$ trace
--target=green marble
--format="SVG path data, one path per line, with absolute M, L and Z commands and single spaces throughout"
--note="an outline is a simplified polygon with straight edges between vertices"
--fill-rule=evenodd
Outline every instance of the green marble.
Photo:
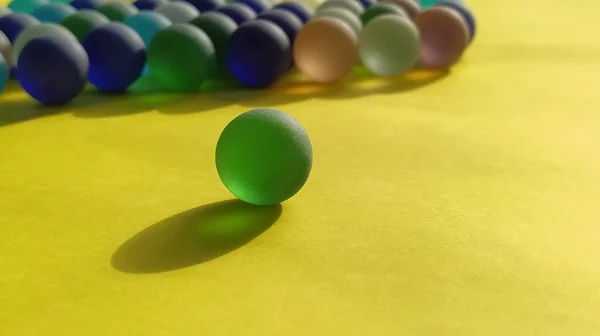
M 272 109 L 254 109 L 242 114 L 231 121 L 223 131 L 218 141 L 216 151 L 216 167 L 221 180 L 228 190 L 241 200 L 254 205 L 271 205 L 280 203 L 295 195 L 303 186 L 308 179 L 312 166 L 312 147 L 308 135 L 302 126 L 292 117 L 280 111 Z

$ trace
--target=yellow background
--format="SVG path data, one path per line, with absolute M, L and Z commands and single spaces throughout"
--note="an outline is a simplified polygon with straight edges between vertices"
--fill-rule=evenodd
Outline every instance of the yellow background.
M 238 335 L 569 336 L 600 335 L 600 101 L 598 86 L 600 67 L 599 0 L 509 0 L 501 1 L 471 0 L 479 25 L 478 37 L 460 64 L 446 74 L 417 73 L 393 80 L 375 79 L 358 71 L 338 87 L 316 86 L 294 74 L 268 91 L 227 90 L 184 96 L 146 94 L 107 98 L 88 93 L 69 106 L 48 115 L 12 85 L 0 100 L 0 335 L 105 335 Z M 219 181 L 214 165 L 215 145 L 221 130 L 237 115 L 256 106 L 276 107 L 296 117 L 307 129 L 314 147 L 313 175 L 300 193 L 279 207 L 257 209 L 234 202 L 217 203 L 233 198 Z

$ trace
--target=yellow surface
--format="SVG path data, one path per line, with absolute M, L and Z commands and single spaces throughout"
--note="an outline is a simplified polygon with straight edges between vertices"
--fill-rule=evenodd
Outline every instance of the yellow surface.
M 51 115 L 34 118 L 43 111 L 13 87 L 0 100 L 0 336 L 231 335 L 573 336 L 600 335 L 600 101 L 597 82 L 600 69 L 599 1 L 595 0 L 495 1 L 471 0 L 479 22 L 479 36 L 462 63 L 445 76 L 417 73 L 387 82 L 357 73 L 340 87 L 318 87 L 294 75 L 270 90 L 260 92 L 228 91 L 185 96 L 153 95 L 103 98 L 89 94 Z M 256 106 L 276 107 L 293 115 L 305 126 L 314 144 L 314 170 L 303 191 L 280 207 L 255 209 L 234 202 L 218 203 L 232 198 L 218 180 L 213 157 L 219 132 L 239 113 Z

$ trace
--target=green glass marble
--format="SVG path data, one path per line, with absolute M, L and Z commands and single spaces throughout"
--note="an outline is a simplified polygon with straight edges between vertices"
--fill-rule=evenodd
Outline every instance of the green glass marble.
M 424 9 L 434 6 L 437 3 L 441 1 L 439 0 L 420 0 L 419 3 L 420 7 Z
M 362 62 L 366 68 L 376 75 L 388 77 L 395 76 L 405 72 L 412 68 L 418 60 L 420 44 L 419 32 L 411 20 L 401 16 L 390 14 L 386 14 L 378 16 L 374 19 L 364 28 L 359 40 L 359 55 Z
M 53 23 L 42 23 L 27 28 L 21 33 L 18 36 L 12 46 L 12 58 L 14 66 L 18 67 L 18 59 L 22 50 L 28 42 L 35 38 L 50 35 L 57 35 L 64 39 L 70 39 L 78 43 L 79 43 L 75 35 L 66 28 L 60 25 Z
M 54 23 L 59 23 L 69 16 L 73 14 L 77 11 L 74 7 L 69 4 L 61 3 L 51 3 L 47 4 L 44 4 L 38 7 L 32 14 L 34 16 L 41 22 Z
M 228 74 L 226 63 L 226 57 L 227 45 L 230 35 L 236 30 L 238 26 L 235 21 L 226 15 L 215 11 L 211 11 L 199 16 L 190 22 L 193 25 L 201 29 L 208 35 L 214 46 L 218 71 L 215 71 L 215 75 Z
M 232 120 L 223 131 L 218 141 L 216 149 L 216 167 L 221 180 L 227 189 L 241 200 L 254 205 L 271 205 L 280 203 L 292 197 L 303 187 L 309 176 L 312 166 L 312 147 L 307 133 L 301 125 L 292 117 L 280 111 L 272 109 L 255 109 L 244 113 Z
M 347 0 L 330 0 L 325 2 L 317 8 L 317 13 L 324 10 L 332 8 L 341 8 L 345 9 L 349 11 L 359 17 L 363 12 L 364 8 L 359 1 Z
M 36 10 L 40 5 L 48 3 L 48 1 L 46 0 L 13 0 L 8 4 L 8 8 L 13 12 L 18 13 L 27 13 L 29 14 Z
M 353 31 L 358 38 L 362 29 L 362 24 L 358 17 L 351 12 L 343 8 L 329 8 L 318 12 L 312 17 L 315 19 L 324 17 L 328 17 L 337 19 L 343 22 L 349 26 Z
M 68 29 L 76 36 L 79 41 L 83 41 L 83 40 L 88 33 L 95 28 L 110 22 L 110 20 L 103 14 L 94 10 L 80 10 L 80 11 L 72 15 L 67 18 L 61 23 L 64 27 Z
M 419 4 L 422 9 L 426 9 L 434 6 L 441 2 L 451 2 L 460 5 L 466 5 L 465 0 L 421 0 L 419 1 L 415 0 L 417 4 Z
M 167 89 L 175 91 L 192 91 L 198 89 L 214 71 L 216 64 L 215 48 L 207 34 L 193 25 L 185 23 L 171 25 L 158 33 L 151 42 L 147 52 L 147 60 L 151 75 L 159 85 Z
M 130 16 L 134 15 L 138 13 L 138 9 L 132 5 L 127 3 L 119 2 L 107 2 L 95 7 L 97 11 L 103 14 L 111 21 L 121 22 Z
M 379 16 L 385 14 L 397 14 L 403 16 L 407 18 L 410 16 L 406 13 L 404 9 L 396 5 L 388 3 L 379 3 L 372 6 L 365 10 L 361 17 L 361 21 L 365 27 L 370 21 Z

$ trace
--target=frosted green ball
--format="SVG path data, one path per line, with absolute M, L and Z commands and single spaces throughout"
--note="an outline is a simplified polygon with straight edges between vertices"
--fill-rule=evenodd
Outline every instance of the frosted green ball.
M 421 0 L 420 3 L 421 8 L 425 9 L 433 6 L 438 2 L 440 1 L 438 0 Z
M 255 109 L 244 113 L 232 120 L 223 131 L 218 141 L 216 151 L 216 167 L 221 180 L 228 190 L 241 200 L 254 205 L 271 205 L 280 203 L 292 197 L 303 187 L 309 176 L 312 165 L 312 147 L 308 135 L 302 126 L 292 117 L 280 111 L 272 109 Z
M 365 67 L 375 74 L 381 76 L 389 77 L 397 75 L 407 71 L 414 66 L 418 59 L 420 46 L 420 40 L 418 30 L 410 19 L 398 15 L 390 14 L 386 14 L 377 17 L 368 23 L 364 28 L 360 36 L 358 45 L 360 58 Z
M 214 46 L 207 34 L 200 29 L 190 24 L 180 23 L 168 27 L 158 32 L 150 43 L 147 52 L 147 60 L 151 75 L 157 83 L 166 89 L 180 92 L 196 90 L 213 74 L 217 66 Z
M 121 22 L 125 20 L 125 19 L 138 13 L 138 9 L 131 4 L 123 2 L 105 2 L 96 7 L 95 10 L 106 16 L 109 20 L 114 21 Z
M 364 11 L 360 18 L 364 26 L 365 26 L 372 20 L 377 17 L 381 15 L 388 14 L 397 14 L 404 17 L 409 18 L 409 16 L 405 10 L 401 7 L 397 5 L 389 3 L 377 3 Z
M 94 10 L 89 10 L 85 9 L 81 10 L 65 19 L 61 24 L 68 29 L 76 36 L 79 41 L 83 41 L 89 32 L 98 27 L 105 24 L 109 23 L 110 21 L 105 15 L 98 12 Z

